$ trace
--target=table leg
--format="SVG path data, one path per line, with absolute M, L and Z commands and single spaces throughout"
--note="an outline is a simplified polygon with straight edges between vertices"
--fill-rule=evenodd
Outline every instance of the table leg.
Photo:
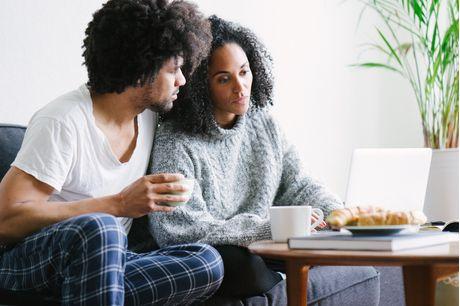
M 404 282 L 405 292 L 406 306 L 434 306 L 435 300 L 435 294 L 436 280 L 433 278 L 431 266 L 426 265 L 424 266 L 403 266 Z
M 308 274 L 309 266 L 305 265 L 298 261 L 292 260 L 288 260 L 286 263 L 287 288 L 288 306 L 307 306 L 307 296 Z
M 435 292 L 437 280 L 454 273 L 458 272 L 458 266 L 444 266 L 422 265 L 420 266 L 405 266 L 403 267 L 406 302 L 406 306 L 435 306 Z

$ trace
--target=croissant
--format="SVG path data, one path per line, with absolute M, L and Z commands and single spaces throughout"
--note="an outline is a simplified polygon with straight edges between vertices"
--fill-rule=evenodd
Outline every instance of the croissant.
M 412 211 L 410 212 L 387 212 L 366 214 L 360 215 L 358 219 L 357 225 L 361 226 L 380 225 L 399 225 L 403 224 L 420 225 L 426 222 L 427 220 L 426 216 L 420 211 Z
M 369 206 L 356 206 L 358 207 L 353 207 L 341 209 L 333 210 L 330 214 L 326 219 L 330 226 L 335 227 L 341 227 L 345 225 L 352 225 L 357 223 L 360 215 L 365 214 L 384 212 L 384 208 Z

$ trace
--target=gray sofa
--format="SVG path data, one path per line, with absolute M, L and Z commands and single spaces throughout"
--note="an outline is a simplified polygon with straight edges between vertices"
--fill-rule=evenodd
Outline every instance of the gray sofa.
M 351 273 L 350 267 L 313 267 L 309 273 L 308 304 L 321 306 L 330 305 L 371 306 L 369 305 L 394 306 L 405 305 L 401 267 L 378 267 L 374 269 L 370 267 L 363 267 Z M 282 280 L 266 293 L 245 299 L 214 297 L 202 304 L 203 306 L 210 305 L 227 306 L 252 305 L 256 306 L 267 305 L 286 305 L 286 281 Z M 0 124 L 0 180 L 5 174 L 9 168 L 20 147 L 26 127 L 16 125 Z M 0 305 L 59 305 L 51 300 L 46 295 L 27 292 L 17 292 L 0 289 Z M 154 247 L 153 241 L 142 235 L 145 219 L 138 219 L 134 224 L 130 236 L 130 248 L 137 251 L 150 249 Z M 244 275 L 244 271 L 240 272 Z

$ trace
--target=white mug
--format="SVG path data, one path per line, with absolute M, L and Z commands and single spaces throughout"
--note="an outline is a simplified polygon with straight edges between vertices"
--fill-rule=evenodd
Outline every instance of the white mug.
M 311 231 L 315 228 L 323 221 L 324 217 L 323 212 L 318 208 L 312 208 L 312 206 L 274 206 L 270 208 L 270 219 L 272 238 L 275 242 L 286 242 L 289 237 L 296 237 L 307 236 L 311 235 Z M 316 213 L 318 217 L 317 221 L 312 224 L 311 222 L 312 212 Z
M 185 186 L 188 190 L 184 192 L 172 192 L 172 194 L 176 195 L 180 195 L 186 197 L 187 199 L 186 201 L 180 202 L 165 202 L 164 205 L 170 206 L 174 207 L 183 205 L 187 203 L 191 196 L 192 195 L 195 183 L 195 179 L 191 178 L 185 178 L 183 179 L 173 183 L 178 183 Z

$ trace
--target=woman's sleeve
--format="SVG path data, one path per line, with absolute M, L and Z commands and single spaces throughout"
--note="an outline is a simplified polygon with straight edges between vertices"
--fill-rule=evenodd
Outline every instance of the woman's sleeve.
M 343 207 L 341 200 L 318 181 L 305 173 L 302 164 L 294 146 L 289 144 L 284 135 L 280 132 L 283 151 L 282 164 L 283 167 L 281 181 L 275 198 L 274 205 L 310 205 L 319 208 L 323 211 L 325 218 L 332 210 Z
M 218 219 L 209 213 L 207 206 L 212 204 L 205 202 L 199 182 L 196 181 L 191 198 L 186 204 L 178 207 L 171 213 L 156 212 L 149 215 L 149 230 L 160 247 L 176 244 L 198 242 L 214 245 L 224 245 L 224 244 L 245 246 L 256 240 L 270 239 L 270 233 L 269 220 L 250 213 L 239 214 L 227 220 Z M 150 173 L 173 172 L 183 173 L 186 177 L 195 178 L 195 174 L 199 172 L 200 165 L 197 156 L 198 152 L 193 152 L 189 149 L 179 140 L 172 141 L 170 137 L 158 136 L 155 142 L 150 169 Z

